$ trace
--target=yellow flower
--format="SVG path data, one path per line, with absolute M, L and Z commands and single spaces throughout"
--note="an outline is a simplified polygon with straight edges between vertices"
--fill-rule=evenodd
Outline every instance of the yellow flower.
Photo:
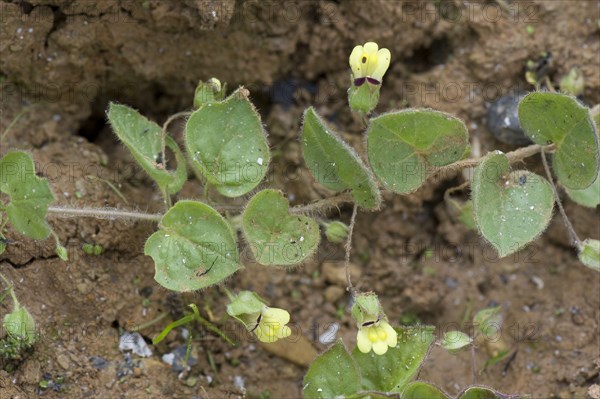
M 363 46 L 358 45 L 354 48 L 349 58 L 349 61 L 352 72 L 355 85 L 359 86 L 363 84 L 365 80 L 372 84 L 378 85 L 381 84 L 382 79 L 390 64 L 391 54 L 387 48 L 378 49 L 378 45 L 373 42 L 368 42 Z
M 359 329 L 357 335 L 357 346 L 362 353 L 369 353 L 372 349 L 375 354 L 382 355 L 386 353 L 389 347 L 395 347 L 397 344 L 397 333 L 386 320 L 381 320 L 365 326 L 364 323 Z
M 272 343 L 280 339 L 290 336 L 292 330 L 286 325 L 290 320 L 290 314 L 285 310 L 278 308 L 273 308 L 265 306 L 258 317 L 256 324 L 252 330 L 261 342 Z

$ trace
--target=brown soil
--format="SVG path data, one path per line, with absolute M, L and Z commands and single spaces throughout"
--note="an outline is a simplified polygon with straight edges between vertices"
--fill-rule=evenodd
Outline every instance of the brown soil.
M 518 88 L 526 89 L 524 64 L 546 50 L 553 54 L 549 77 L 555 81 L 573 66 L 580 66 L 586 81 L 585 102 L 600 103 L 600 9 L 597 1 L 475 2 L 458 9 L 453 1 L 286 2 L 198 1 L 112 1 L 30 0 L 0 2 L 0 81 L 2 109 L 0 131 L 26 106 L 33 107 L 1 142 L 0 156 L 13 147 L 30 151 L 42 175 L 49 178 L 60 205 L 161 210 L 161 196 L 104 124 L 104 112 L 109 100 L 130 104 L 161 123 L 168 114 L 190 107 L 196 81 L 216 76 L 233 87 L 245 84 L 263 115 L 276 154 L 272 185 L 284 189 L 295 203 L 305 203 L 327 194 L 304 168 L 297 139 L 300 113 L 312 103 L 357 147 L 362 146 L 361 122 L 347 111 L 345 94 L 349 76 L 347 57 L 354 44 L 372 39 L 390 49 L 394 59 L 385 79 L 380 107 L 427 106 L 463 117 L 472 134 L 480 140 L 483 151 L 512 148 L 494 140 L 484 128 L 486 103 Z M 161 355 L 186 343 L 180 332 L 172 332 L 150 358 L 127 358 L 118 349 L 118 333 L 169 311 L 170 317 L 140 332 L 149 339 L 193 302 L 222 329 L 235 333 L 236 325 L 224 316 L 224 293 L 217 288 L 190 295 L 171 294 L 154 283 L 152 260 L 142 254 L 143 243 L 155 227 L 149 223 L 86 219 L 52 220 L 52 225 L 69 249 L 70 262 L 62 262 L 54 255 L 52 239 L 38 244 L 8 232 L 11 244 L 0 258 L 0 270 L 15 282 L 17 295 L 37 320 L 41 340 L 13 372 L 0 371 L 0 397 L 96 398 L 203 397 L 300 398 L 305 365 L 314 354 L 304 346 L 301 351 L 285 348 L 280 355 L 237 334 L 243 344 L 234 348 L 196 325 L 193 355 L 198 361 L 186 375 L 179 375 L 161 361 Z M 431 183 L 409 196 L 387 196 L 380 212 L 359 214 L 353 243 L 358 289 L 377 291 L 392 321 L 410 318 L 438 326 L 438 331 L 461 327 L 465 316 L 491 304 L 500 304 L 506 317 L 500 341 L 517 355 L 477 374 L 477 381 L 509 393 L 530 392 L 536 397 L 585 398 L 591 386 L 600 383 L 600 275 L 580 265 L 557 216 L 547 232 L 527 249 L 501 260 L 476 234 L 453 221 L 442 200 L 444 190 L 461 182 L 456 180 Z M 246 261 L 247 269 L 226 282 L 232 290 L 254 289 L 274 305 L 290 309 L 294 321 L 317 351 L 325 348 L 316 338 L 333 322 L 340 323 L 339 337 L 352 346 L 355 332 L 336 267 L 322 261 L 343 259 L 342 247 L 326 244 L 315 259 L 291 271 L 274 271 Z M 469 354 L 450 356 L 435 348 L 420 375 L 454 394 L 474 380 Z M 583 209 L 565 199 L 567 211 L 581 237 L 600 238 L 599 210 Z M 500 344 L 483 344 L 477 350 L 477 371 Z M 100 257 L 83 254 L 82 243 L 98 243 L 106 249 Z M 179 196 L 200 198 L 201 185 L 193 179 Z M 128 204 L 101 181 L 87 179 L 90 174 L 116 183 Z M 39 389 L 40 380 L 64 381 L 54 389 Z M 348 209 L 344 208 L 328 217 L 348 220 Z M 539 159 L 523 165 L 538 171 Z M 11 302 L 0 304 L 2 315 Z

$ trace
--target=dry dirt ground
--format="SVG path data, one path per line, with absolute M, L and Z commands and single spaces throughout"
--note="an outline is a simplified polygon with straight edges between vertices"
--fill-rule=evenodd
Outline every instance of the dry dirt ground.
M 300 114 L 311 103 L 357 148 L 362 148 L 361 121 L 348 112 L 345 95 L 349 78 L 347 58 L 353 46 L 372 39 L 391 50 L 393 59 L 385 79 L 378 111 L 409 106 L 434 108 L 462 117 L 485 153 L 492 149 L 515 149 L 493 139 L 484 124 L 488 103 L 527 86 L 524 77 L 525 62 L 549 51 L 553 57 L 547 75 L 554 82 L 575 65 L 581 69 L 587 85 L 582 99 L 589 104 L 600 103 L 600 4 L 596 1 L 318 1 L 115 1 L 30 0 L 0 2 L 0 133 L 23 108 L 29 110 L 0 142 L 0 156 L 13 147 L 30 151 L 41 174 L 49 179 L 59 204 L 161 211 L 160 194 L 104 124 L 108 100 L 130 104 L 161 124 L 169 114 L 189 108 L 196 81 L 216 76 L 233 88 L 243 84 L 248 88 L 265 121 L 274 158 L 271 186 L 283 189 L 296 205 L 327 196 L 304 167 L 297 139 Z M 168 292 L 154 283 L 152 259 L 143 256 L 143 244 L 155 227 L 150 223 L 84 219 L 51 219 L 51 224 L 70 251 L 69 263 L 54 256 L 52 239 L 38 244 L 7 231 L 11 244 L 0 258 L 0 271 L 15 282 L 17 295 L 36 319 L 41 339 L 21 363 L 0 362 L 0 398 L 96 398 L 221 397 L 280 398 L 300 397 L 306 363 L 324 347 L 317 337 L 335 322 L 347 346 L 353 345 L 355 330 L 349 315 L 340 272 L 342 247 L 326 244 L 312 261 L 290 271 L 266 269 L 245 258 L 247 268 L 226 282 L 230 290 L 254 289 L 276 306 L 289 309 L 308 343 L 300 348 L 269 349 L 247 339 L 224 314 L 224 294 L 218 287 L 185 296 Z M 537 398 L 585 398 L 600 381 L 600 275 L 579 264 L 559 218 L 555 217 L 548 231 L 524 251 L 500 260 L 479 236 L 451 219 L 442 198 L 445 189 L 462 183 L 459 178 L 429 184 L 409 196 L 387 196 L 380 212 L 358 214 L 352 259 L 358 288 L 378 292 L 392 322 L 420 322 L 436 325 L 439 330 L 469 327 L 462 323 L 477 310 L 493 304 L 501 305 L 505 319 L 499 344 L 479 346 L 476 356 L 476 380 L 509 393 L 531 393 Z M 173 333 L 146 358 L 129 357 L 118 350 L 118 334 L 168 312 L 168 317 L 140 332 L 149 340 L 194 301 L 204 315 L 242 341 L 234 348 L 199 326 L 194 326 L 194 366 L 182 376 L 161 361 L 162 355 L 186 344 L 180 329 Z M 420 375 L 454 394 L 474 380 L 470 355 L 450 356 L 435 348 Z M 566 210 L 581 237 L 600 238 L 599 209 L 584 209 L 565 199 Z M 479 373 L 485 362 L 500 344 L 515 354 Z M 192 178 L 179 198 L 201 198 L 201 184 Z M 82 252 L 83 243 L 99 244 L 106 250 L 98 257 Z M 88 178 L 91 174 L 117 185 L 126 201 L 100 180 Z M 321 217 L 348 220 L 348 208 Z M 520 166 L 539 171 L 539 158 Z M 10 309 L 8 299 L 0 305 L 0 314 Z M 178 138 L 181 123 L 172 130 Z

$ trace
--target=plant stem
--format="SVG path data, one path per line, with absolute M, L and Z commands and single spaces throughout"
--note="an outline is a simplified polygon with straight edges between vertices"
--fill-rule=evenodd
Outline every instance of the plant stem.
M 290 209 L 291 214 L 300 214 L 314 212 L 319 212 L 327 210 L 333 208 L 339 208 L 340 205 L 346 203 L 353 203 L 353 199 L 352 195 L 348 192 L 343 192 L 332 197 L 318 200 L 310 204 L 296 206 Z
M 139 220 L 145 220 L 157 222 L 161 220 L 163 214 L 159 213 L 146 213 L 134 211 L 126 211 L 113 208 L 80 208 L 82 209 L 54 206 L 48 208 L 48 212 L 52 214 L 56 217 L 68 218 L 69 217 L 92 217 L 102 219 L 113 219 L 117 218 Z M 309 204 L 296 206 L 290 209 L 291 214 L 299 214 L 325 212 L 333 208 L 339 208 L 342 204 L 351 203 L 355 203 L 350 192 L 342 192 L 329 198 L 321 199 Z M 537 145 L 530 145 L 505 154 L 511 163 L 519 161 L 543 151 L 553 151 L 554 145 L 543 146 Z M 483 157 L 468 159 L 456 162 L 450 165 L 444 167 L 438 168 L 434 174 L 440 174 L 444 178 L 450 178 L 457 172 L 462 169 L 476 166 L 482 161 Z M 212 205 L 218 212 L 239 212 L 243 210 L 244 206 L 228 205 Z M 169 205 L 167 198 L 165 204 Z
M 155 318 L 151 320 L 141 324 L 135 326 L 135 331 L 140 331 L 149 327 L 150 327 L 159 322 L 163 319 L 169 315 L 169 313 L 168 312 L 164 312 L 162 313 L 161 313 Z
M 554 144 L 543 146 L 534 144 L 529 146 L 520 148 L 514 151 L 505 154 L 509 160 L 510 163 L 514 163 L 534 155 L 543 151 L 551 151 L 555 149 Z M 478 166 L 484 158 L 482 156 L 477 158 L 473 158 L 461 160 L 446 166 L 436 169 L 434 173 L 440 174 L 444 177 L 448 177 L 452 176 L 457 172 L 465 168 Z
M 345 246 L 345 272 L 347 285 L 346 289 L 353 295 L 355 290 L 353 286 L 351 281 L 350 268 L 350 255 L 352 247 L 352 238 L 357 212 L 357 207 L 356 202 L 353 206 L 352 214 L 349 226 L 347 240 Z
M 14 305 L 15 310 L 19 309 L 20 308 L 20 304 L 14 292 L 14 287 L 12 283 L 1 273 L 0 274 L 0 278 L 4 281 L 6 285 Z
M 60 218 L 79 217 L 92 217 L 100 219 L 117 219 L 115 218 L 123 219 L 144 220 L 157 222 L 160 221 L 163 215 L 159 213 L 146 213 L 134 211 L 125 211 L 113 208 L 69 208 L 57 206 L 52 206 L 48 208 L 48 213 Z
M 34 105 L 32 105 L 32 106 L 22 109 L 13 119 L 6 128 L 5 130 L 0 137 L 0 143 L 3 141 L 6 136 L 23 115 L 27 113 Z
M 161 154 L 163 163 L 166 167 L 167 160 L 165 155 L 166 147 L 166 140 L 167 130 L 170 124 L 175 120 L 181 117 L 186 116 L 192 113 L 188 111 L 182 111 L 184 112 L 179 112 L 172 115 L 165 121 L 162 127 L 161 136 Z
M 545 155 L 545 152 L 542 148 L 541 155 L 543 164 L 546 174 L 551 186 L 555 200 L 559 209 L 561 215 L 566 228 L 570 237 L 572 244 L 579 250 L 581 245 L 581 241 L 574 229 L 571 223 L 566 214 L 554 183 L 550 169 Z

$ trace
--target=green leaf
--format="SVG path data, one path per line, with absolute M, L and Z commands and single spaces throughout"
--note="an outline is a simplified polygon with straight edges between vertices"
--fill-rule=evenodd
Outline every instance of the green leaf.
M 305 111 L 302 132 L 302 141 L 304 157 L 307 165 L 316 180 L 326 187 L 335 191 L 350 190 L 357 205 L 365 209 L 377 209 L 381 202 L 380 193 L 370 171 L 353 149 L 340 138 L 337 134 L 330 130 L 312 107 Z
M 435 168 L 447 165 L 459 160 L 467 148 L 468 132 L 464 123 L 459 119 L 438 111 L 430 110 L 417 110 L 412 109 L 385 114 L 371 120 L 367 133 L 367 149 L 369 161 L 376 175 L 386 188 L 398 193 L 409 193 L 419 188 Z
M 579 250 L 578 255 L 580 261 L 585 265 L 596 271 L 600 271 L 600 241 L 592 239 L 585 239 L 580 245 L 578 249 Z
M 269 149 L 265 133 L 259 115 L 248 98 L 248 90 L 240 88 L 225 100 L 217 103 L 206 103 L 193 113 L 186 124 L 185 133 L 185 143 L 193 164 L 222 195 L 229 197 L 236 197 L 246 194 L 256 187 L 263 179 L 266 174 L 270 158 Z
M 213 77 L 206 82 L 199 81 L 199 82 L 195 90 L 193 104 L 196 109 L 200 107 L 205 104 L 218 102 L 223 100 L 225 93 L 225 85 L 221 85 L 221 83 L 218 79 Z
M 372 111 L 377 105 L 379 101 L 381 85 L 364 84 L 358 87 L 353 84 L 348 91 L 348 99 L 350 108 L 354 111 L 365 115 Z
M 37 340 L 35 321 L 29 312 L 23 307 L 18 306 L 11 313 L 6 314 L 3 320 L 3 327 L 7 334 L 13 338 L 23 341 L 27 345 L 31 345 Z
M 416 381 L 408 385 L 401 395 L 402 399 L 451 399 L 445 393 L 435 386 L 421 381 Z
M 352 358 L 346 350 L 341 340 L 338 340 L 334 345 L 316 359 L 311 365 L 304 379 L 304 397 L 308 399 L 318 399 L 345 398 L 357 392 L 360 388 L 360 376 L 357 366 Z
M 0 161 L 0 191 L 9 196 L 9 203 L 5 208 L 9 220 L 17 231 L 33 239 L 44 239 L 48 237 L 51 231 L 45 219 L 49 204 L 55 200 L 47 180 L 36 176 L 34 164 L 28 153 L 17 151 L 13 151 L 6 154 Z
M 289 204 L 281 192 L 274 190 L 263 190 L 255 195 L 249 202 L 243 214 L 242 223 L 242 228 L 251 250 L 258 263 L 265 265 L 277 265 L 288 266 L 297 264 L 313 254 L 318 246 L 320 238 L 319 226 L 314 220 L 306 216 L 289 214 Z
M 474 217 L 473 210 L 473 202 L 470 200 L 464 203 L 459 215 L 458 220 L 470 229 L 476 229 L 477 227 Z
M 564 189 L 572 200 L 580 205 L 587 207 L 593 208 L 597 207 L 600 203 L 600 176 L 590 186 L 584 189 L 580 190 L 574 190 L 566 188 Z
M 457 399 L 504 399 L 508 396 L 498 394 L 493 390 L 488 388 L 482 387 L 469 387 L 459 395 Z
M 134 158 L 138 163 L 158 185 L 163 190 L 170 194 L 178 193 L 187 179 L 186 160 L 175 141 L 169 136 L 165 136 L 165 146 L 175 154 L 177 166 L 175 171 L 166 170 L 164 161 L 162 157 L 161 140 L 162 130 L 160 126 L 146 118 L 137 111 L 125 105 L 110 103 L 108 113 L 108 119 L 115 133 L 131 152 Z
M 235 236 L 227 223 L 219 213 L 209 206 L 200 202 L 186 201 L 177 202 L 163 217 L 159 225 L 160 229 L 149 237 L 145 245 L 144 252 L 153 258 L 155 265 L 155 279 L 159 284 L 168 289 L 180 292 L 197 290 L 219 283 L 242 267 L 239 263 Z
M 492 337 L 496 336 L 501 329 L 503 321 L 503 317 L 501 313 L 501 309 L 498 305 L 498 307 L 485 308 L 476 313 L 473 319 L 473 322 L 477 327 L 482 334 L 487 337 Z
M 470 345 L 472 341 L 471 337 L 464 333 L 459 331 L 450 331 L 444 333 L 443 339 L 441 343 L 442 347 L 451 353 L 458 353 L 462 349 Z
M 435 327 L 429 326 L 416 326 L 414 327 L 399 327 L 395 329 L 398 333 L 398 346 L 389 349 L 384 355 L 377 355 L 373 352 L 363 353 L 356 347 L 351 355 L 359 366 L 362 379 L 362 389 L 389 392 L 401 392 L 410 381 L 414 378 L 421 366 L 434 340 L 433 332 Z
M 67 248 L 61 245 L 58 245 L 56 248 L 56 253 L 59 257 L 60 259 L 64 261 L 68 261 L 68 252 Z
M 549 183 L 543 178 L 533 173 L 526 171 L 518 171 L 510 172 L 508 157 L 498 151 L 486 156 L 475 170 L 472 185 L 472 196 L 475 219 L 480 232 L 498 252 L 500 256 L 504 257 L 517 251 L 536 238 L 546 227 L 551 219 L 554 201 L 553 192 Z
M 570 189 L 584 189 L 591 185 L 597 177 L 600 164 L 598 137 L 596 130 L 588 109 L 578 103 L 576 99 L 567 95 L 556 93 L 534 92 L 525 96 L 519 105 L 519 118 L 521 126 L 529 138 L 537 144 L 543 145 L 555 143 L 557 150 L 553 157 L 553 169 L 562 185 Z

